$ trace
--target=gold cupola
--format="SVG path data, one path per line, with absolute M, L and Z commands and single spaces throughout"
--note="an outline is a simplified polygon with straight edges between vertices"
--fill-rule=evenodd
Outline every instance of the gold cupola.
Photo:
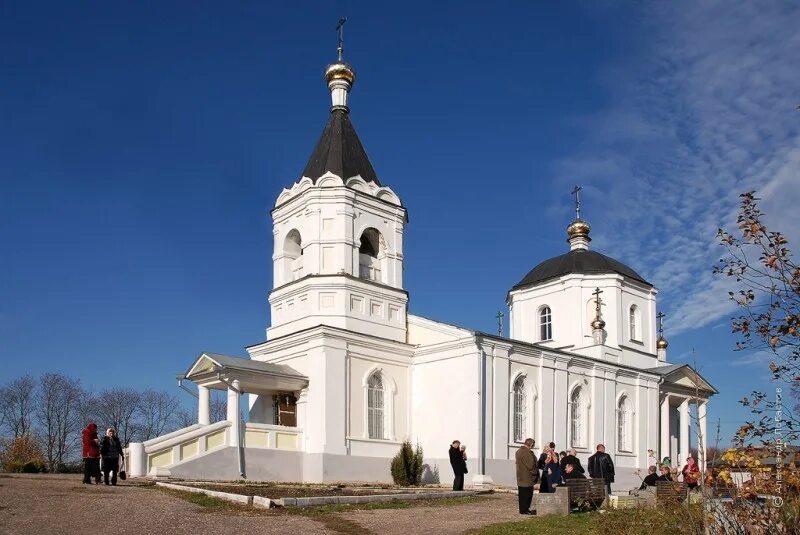
M 576 185 L 574 189 L 571 193 L 575 196 L 575 218 L 566 229 L 571 251 L 578 250 L 588 250 L 591 239 L 589 235 L 591 228 L 590 224 L 585 220 L 581 218 L 580 192 L 583 188 Z
M 338 81 L 342 81 L 347 82 L 350 86 L 351 89 L 355 81 L 355 73 L 352 66 L 342 61 L 337 61 L 326 68 L 324 75 L 326 81 L 329 85 L 333 82 Z

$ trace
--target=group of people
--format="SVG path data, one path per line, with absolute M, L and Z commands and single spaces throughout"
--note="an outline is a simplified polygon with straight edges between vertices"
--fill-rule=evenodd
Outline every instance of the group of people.
M 558 486 L 565 485 L 568 479 L 586 478 L 585 470 L 577 456 L 575 448 L 558 453 L 555 443 L 551 442 L 545 447 L 537 461 L 533 451 L 535 441 L 528 437 L 517 451 L 515 455 L 516 470 L 519 498 L 519 513 L 524 514 L 536 514 L 530 510 L 533 496 L 534 485 L 539 484 L 540 492 L 554 492 Z M 614 466 L 612 458 L 606 454 L 604 444 L 597 444 L 596 453 L 589 458 L 588 463 L 589 477 L 604 479 L 609 494 L 611 484 L 614 480 Z M 454 474 L 453 491 L 463 491 L 464 475 L 468 472 L 466 450 L 459 440 L 453 440 L 449 450 L 449 458 Z
M 123 448 L 114 428 L 108 428 L 101 440 L 98 436 L 97 425 L 91 421 L 82 432 L 82 454 L 84 463 L 83 484 L 91 484 L 93 478 L 96 484 L 101 484 L 101 468 L 104 485 L 112 485 L 116 486 L 118 477 L 124 480 L 124 455 Z
M 533 448 L 535 444 L 535 440 L 528 438 L 517 451 L 515 456 L 519 501 L 519 514 L 536 514 L 530 510 L 535 483 L 539 483 L 539 493 L 553 493 L 558 486 L 565 485 L 568 479 L 586 479 L 586 471 L 577 456 L 577 452 L 574 448 L 567 451 L 557 452 L 555 443 L 551 442 L 544 448 L 538 460 L 534 460 Z M 609 494 L 611 484 L 614 480 L 614 466 L 612 458 L 605 451 L 604 444 L 598 444 L 595 453 L 588 460 L 589 477 L 604 480 Z
M 655 487 L 659 481 L 675 481 L 677 477 L 677 470 L 673 477 L 673 471 L 671 465 L 671 458 L 665 457 L 659 465 L 651 465 L 648 469 L 648 474 L 643 480 L 639 490 L 645 490 L 649 487 Z M 690 491 L 699 486 L 701 475 L 700 468 L 691 454 L 687 459 L 687 462 L 681 471 L 682 480 Z

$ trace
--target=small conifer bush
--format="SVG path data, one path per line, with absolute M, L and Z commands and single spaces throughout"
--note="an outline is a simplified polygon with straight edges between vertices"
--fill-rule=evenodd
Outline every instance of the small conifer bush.
M 418 445 L 414 449 L 409 441 L 404 441 L 401 446 L 400 450 L 391 462 L 390 468 L 393 480 L 396 484 L 404 486 L 417 486 L 421 484 L 423 468 L 423 453 L 422 448 Z

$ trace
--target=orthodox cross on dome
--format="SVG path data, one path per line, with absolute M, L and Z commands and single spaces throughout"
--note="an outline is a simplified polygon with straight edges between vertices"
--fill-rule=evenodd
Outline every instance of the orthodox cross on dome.
M 657 315 L 659 336 L 663 339 L 663 323 L 664 317 L 667 315 L 662 311 L 660 311 Z
M 580 190 L 581 192 L 583 187 L 576 185 L 571 193 L 571 194 L 575 196 L 575 201 L 576 219 L 580 219 Z
M 595 298 L 596 304 L 596 319 L 600 320 L 601 312 L 601 303 L 600 294 L 604 292 L 598 288 L 591 294 L 596 297 Z
M 343 61 L 343 54 L 344 48 L 343 31 L 344 25 L 347 21 L 347 17 L 341 17 L 337 25 L 336 29 L 338 33 L 338 44 L 337 48 L 338 56 L 338 61 L 341 62 Z
M 502 337 L 503 335 L 503 322 L 504 314 L 502 311 L 498 311 L 497 315 L 495 317 L 498 321 L 498 335 Z

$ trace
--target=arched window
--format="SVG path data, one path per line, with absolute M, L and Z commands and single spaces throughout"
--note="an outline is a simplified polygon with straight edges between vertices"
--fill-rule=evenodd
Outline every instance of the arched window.
M 629 310 L 629 321 L 630 339 L 636 341 L 640 341 L 641 339 L 640 335 L 639 316 L 638 308 L 636 305 L 632 305 Z
M 632 432 L 631 428 L 632 424 L 631 411 L 630 403 L 627 396 L 623 395 L 619 401 L 617 411 L 618 439 L 618 447 L 619 451 L 630 452 L 632 451 Z
M 520 443 L 525 440 L 527 433 L 527 400 L 525 380 L 525 376 L 521 375 L 514 381 L 513 390 L 513 434 L 514 442 Z
M 570 446 L 577 448 L 587 448 L 588 408 L 582 386 L 576 386 L 571 394 L 569 403 L 570 411 Z
M 381 243 L 382 241 L 380 233 L 374 228 L 368 228 L 361 234 L 359 249 L 359 277 L 380 282 L 382 280 L 381 273 L 380 259 L 382 256 Z
M 384 387 L 382 378 L 380 372 L 375 372 L 369 378 L 367 386 L 367 392 L 368 434 L 369 438 L 378 439 L 385 439 L 384 426 Z
M 547 341 L 552 340 L 552 319 L 551 310 L 549 306 L 544 306 L 540 311 L 539 317 L 540 329 L 540 341 Z
M 296 229 L 292 229 L 287 235 L 284 241 L 283 256 L 284 254 L 284 268 L 285 282 L 296 280 L 303 276 L 302 243 L 300 234 Z

